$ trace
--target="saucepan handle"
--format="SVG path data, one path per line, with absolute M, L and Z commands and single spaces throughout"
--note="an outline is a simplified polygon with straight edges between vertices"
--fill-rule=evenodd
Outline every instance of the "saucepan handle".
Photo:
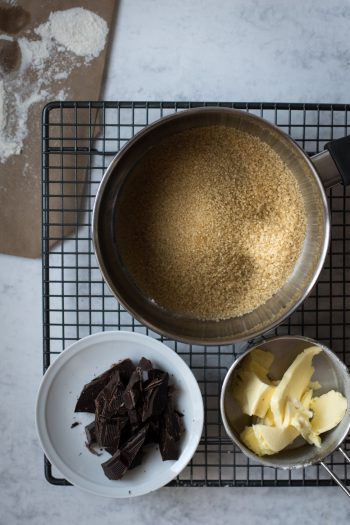
M 342 138 L 331 141 L 326 144 L 324 151 L 314 155 L 311 159 L 318 173 L 325 188 L 331 187 L 341 182 L 346 186 L 346 185 L 350 184 L 350 135 Z
M 333 479 L 341 488 L 346 494 L 349 498 L 350 496 L 350 491 L 347 487 L 340 479 L 330 468 L 327 464 L 322 461 L 321 460 L 320 464 L 330 475 Z M 350 464 L 350 458 L 348 454 L 340 447 L 338 447 L 338 451 L 343 455 L 347 462 L 348 463 Z

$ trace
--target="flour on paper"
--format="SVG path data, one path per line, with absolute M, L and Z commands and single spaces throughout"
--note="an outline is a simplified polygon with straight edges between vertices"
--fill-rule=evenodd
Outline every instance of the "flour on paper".
M 4 163 L 10 156 L 19 154 L 22 150 L 24 140 L 28 133 L 27 121 L 30 109 L 33 104 L 52 99 L 63 100 L 68 94 L 61 88 L 62 84 L 53 88 L 53 84 L 61 82 L 68 78 L 73 69 L 88 63 L 99 55 L 105 46 L 108 32 L 108 26 L 104 19 L 89 10 L 80 7 L 65 10 L 52 12 L 49 16 L 48 20 L 31 31 L 25 32 L 23 36 L 18 39 L 21 55 L 21 62 L 18 70 L 8 75 L 2 75 L 0 70 L 0 163 Z M 1 35 L 0 39 L 10 40 L 7 35 Z

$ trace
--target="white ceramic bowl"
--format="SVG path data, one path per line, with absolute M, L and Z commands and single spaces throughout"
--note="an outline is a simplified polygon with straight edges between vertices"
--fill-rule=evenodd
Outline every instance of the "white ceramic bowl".
M 203 401 L 198 384 L 190 369 L 179 355 L 164 344 L 150 337 L 132 332 L 115 331 L 97 333 L 77 341 L 61 353 L 48 369 L 42 380 L 37 397 L 36 414 L 36 426 L 41 445 L 47 457 L 66 479 L 76 486 L 98 495 L 117 498 L 130 497 L 146 494 L 167 484 L 183 470 L 191 459 L 197 448 L 202 432 L 204 417 Z M 142 464 L 129 472 L 119 481 L 109 480 L 104 474 L 101 463 L 111 457 L 105 452 L 99 457 L 90 453 L 85 445 L 85 425 L 93 420 L 93 414 L 74 413 L 74 408 L 78 397 L 84 385 L 94 377 L 107 369 L 114 363 L 125 358 L 129 358 L 136 362 L 143 356 L 151 360 L 153 365 L 168 372 L 170 376 L 170 383 L 175 385 L 174 406 L 185 415 L 183 419 L 185 430 L 180 443 L 180 458 L 175 461 L 162 461 L 159 450 L 156 445 L 145 454 Z M 71 428 L 73 421 L 81 422 L 78 426 Z

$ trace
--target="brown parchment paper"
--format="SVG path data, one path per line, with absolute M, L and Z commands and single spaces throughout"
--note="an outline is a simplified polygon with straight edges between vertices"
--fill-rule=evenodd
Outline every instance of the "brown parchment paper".
M 41 256 L 41 115 L 44 103 L 40 102 L 31 106 L 28 117 L 28 134 L 20 155 L 10 157 L 6 162 L 0 165 L 0 252 L 13 255 L 35 258 Z M 114 28 L 116 12 L 116 0 L 101 1 L 95 0 L 23 0 L 16 3 L 30 13 L 30 20 L 26 27 L 16 36 L 20 37 L 29 29 L 36 27 L 47 20 L 52 11 L 67 9 L 74 7 L 82 7 L 92 10 L 105 19 L 110 29 L 107 44 L 101 54 L 87 65 L 83 65 L 74 69 L 67 79 L 55 83 L 54 87 L 55 93 L 64 88 L 69 100 L 98 100 L 101 93 L 104 70 Z M 69 170 L 64 174 L 65 180 L 73 179 L 73 170 Z M 72 229 L 69 219 L 63 233 L 67 235 Z M 72 207 L 77 201 L 76 194 L 72 199 Z M 80 136 L 84 139 L 84 130 L 80 127 Z M 82 168 L 86 159 L 78 159 Z M 55 193 L 55 187 L 50 186 L 49 193 Z M 84 170 L 80 170 L 82 179 L 86 176 Z M 61 220 L 62 216 L 57 216 L 57 221 Z M 74 186 L 68 183 L 67 188 Z

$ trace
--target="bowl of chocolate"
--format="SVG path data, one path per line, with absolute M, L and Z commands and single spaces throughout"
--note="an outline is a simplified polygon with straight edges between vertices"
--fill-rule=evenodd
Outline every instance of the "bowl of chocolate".
M 93 334 L 74 343 L 60 354 L 44 375 L 38 394 L 36 412 L 36 423 L 39 440 L 47 458 L 66 480 L 80 488 L 99 495 L 117 498 L 139 496 L 155 490 L 171 482 L 186 467 L 196 450 L 202 433 L 204 415 L 202 396 L 197 382 L 190 369 L 179 355 L 164 344 L 150 337 L 132 332 L 115 331 Z

